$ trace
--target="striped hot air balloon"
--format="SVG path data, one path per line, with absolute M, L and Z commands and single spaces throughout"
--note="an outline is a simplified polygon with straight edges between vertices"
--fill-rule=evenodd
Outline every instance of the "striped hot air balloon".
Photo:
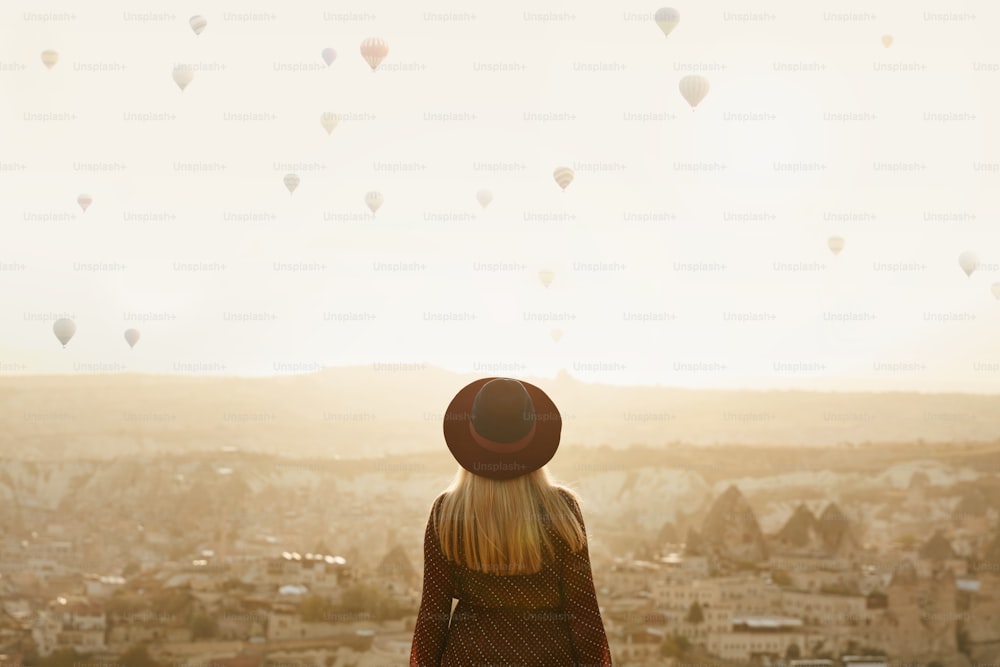
M 709 83 L 707 79 L 700 75 L 689 75 L 682 78 L 679 83 L 679 91 L 692 108 L 692 110 L 703 100 L 709 91 Z
M 379 65 L 384 60 L 388 53 L 388 45 L 383 39 L 375 37 L 368 37 L 362 43 L 360 49 L 361 54 L 374 73 Z
M 827 244 L 829 249 L 834 255 L 838 255 L 844 247 L 845 242 L 843 238 L 838 236 L 834 236 L 829 238 Z
M 374 217 L 377 211 L 382 205 L 384 202 L 384 197 L 380 192 L 374 191 L 369 191 L 365 197 L 365 202 L 367 206 L 371 211 Z
M 58 61 L 59 55 L 57 51 L 49 49 L 42 52 L 41 59 L 43 63 L 47 69 L 51 70 Z
M 190 26 L 196 35 L 200 35 L 204 30 L 207 25 L 207 19 L 200 15 L 195 15 L 190 18 L 189 22 Z
M 556 182 L 564 192 L 573 180 L 575 173 L 573 169 L 565 166 L 561 166 L 554 169 L 553 176 Z
M 285 176 L 283 180 L 284 184 L 292 195 L 300 183 L 300 178 L 297 174 L 290 173 Z
M 81 208 L 84 214 L 88 208 L 91 204 L 93 200 L 91 196 L 87 194 L 80 194 L 77 199 L 77 201 Z

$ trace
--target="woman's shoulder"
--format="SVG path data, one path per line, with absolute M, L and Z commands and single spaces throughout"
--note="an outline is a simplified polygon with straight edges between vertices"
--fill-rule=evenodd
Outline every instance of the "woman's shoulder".
M 432 503 L 431 508 L 432 513 L 437 514 L 440 510 L 442 504 L 449 494 L 448 491 L 443 491 L 434 499 Z
M 578 495 L 573 490 L 563 486 L 555 486 L 556 489 L 574 512 L 574 513 L 580 514 L 580 501 Z

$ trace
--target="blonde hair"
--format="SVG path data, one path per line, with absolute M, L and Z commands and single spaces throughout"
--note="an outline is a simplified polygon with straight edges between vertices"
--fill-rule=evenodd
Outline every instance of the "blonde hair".
M 493 574 L 532 574 L 540 571 L 547 560 L 551 561 L 556 555 L 553 534 L 567 544 L 572 552 L 580 551 L 587 542 L 582 518 L 577 518 L 579 499 L 574 491 L 554 481 L 544 467 L 511 480 L 495 480 L 470 473 L 461 467 L 451 484 L 442 495 L 436 523 L 441 549 L 447 559 L 473 570 Z

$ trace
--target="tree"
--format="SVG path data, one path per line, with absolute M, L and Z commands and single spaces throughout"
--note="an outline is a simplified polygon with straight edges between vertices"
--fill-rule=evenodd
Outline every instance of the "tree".
M 59 649 L 54 651 L 39 661 L 39 667 L 74 667 L 82 660 L 87 658 L 88 654 L 78 654 L 73 647 L 66 649 Z
M 315 622 L 327 620 L 332 610 L 332 605 L 326 598 L 316 595 L 308 595 L 299 603 L 298 610 L 303 621 L 310 622 Z
M 192 635 L 192 639 L 196 641 L 203 638 L 214 638 L 218 632 L 218 624 L 214 618 L 203 614 L 199 614 L 194 617 L 191 624 Z
M 691 605 L 685 619 L 685 621 L 690 623 L 699 624 L 704 621 L 704 617 L 702 609 L 698 601 L 696 599 Z
M 956 636 L 957 650 L 967 656 L 971 656 L 971 649 L 968 632 L 960 623 L 958 629 L 957 627 Z
M 159 663 L 152 659 L 148 652 L 145 644 L 138 644 L 131 647 L 120 656 L 119 662 L 122 667 L 160 667 Z
M 673 657 L 677 658 L 682 657 L 691 649 L 691 643 L 684 635 L 674 634 L 665 640 L 661 646 L 661 655 L 667 657 Z
M 786 572 L 782 570 L 774 570 L 771 575 L 772 582 L 779 586 L 790 586 L 792 582 L 790 575 Z
M 342 596 L 341 611 L 351 614 L 362 615 L 377 620 L 389 620 L 398 619 L 408 615 L 409 611 L 396 605 L 391 597 L 378 588 L 367 584 L 355 584 L 345 590 Z

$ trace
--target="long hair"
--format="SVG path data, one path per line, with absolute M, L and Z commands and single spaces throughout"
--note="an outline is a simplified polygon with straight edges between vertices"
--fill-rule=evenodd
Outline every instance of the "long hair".
M 553 541 L 553 533 L 564 541 L 574 553 L 586 545 L 586 533 L 563 492 L 579 505 L 579 499 L 573 490 L 555 482 L 544 467 L 511 480 L 495 480 L 470 473 L 461 467 L 451 484 L 444 492 L 436 525 L 442 551 L 447 559 L 473 570 L 493 574 L 531 574 L 540 571 L 545 563 L 555 557 L 556 551 Z

